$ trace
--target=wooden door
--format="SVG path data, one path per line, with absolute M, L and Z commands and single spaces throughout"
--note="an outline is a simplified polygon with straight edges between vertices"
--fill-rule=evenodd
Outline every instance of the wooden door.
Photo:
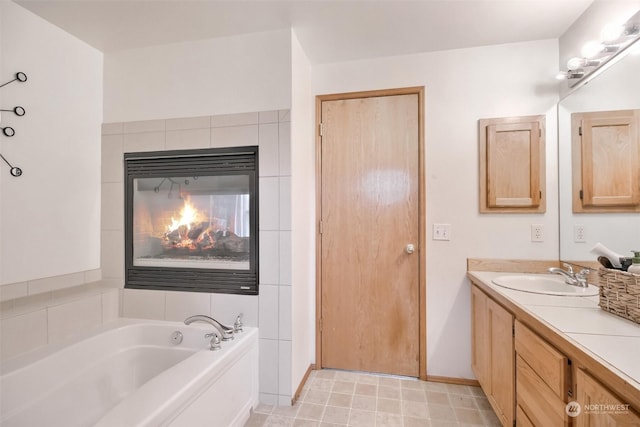
M 320 140 L 320 272 L 319 276 L 320 324 L 319 356 L 323 367 L 414 376 L 420 376 L 421 321 L 420 260 L 420 198 L 421 190 L 420 167 L 420 135 L 421 93 L 411 93 L 326 100 L 319 102 L 322 134 Z

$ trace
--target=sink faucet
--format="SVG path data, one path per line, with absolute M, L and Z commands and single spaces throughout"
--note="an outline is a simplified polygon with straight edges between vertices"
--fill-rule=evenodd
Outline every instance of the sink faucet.
M 228 341 L 234 339 L 234 328 L 224 325 L 219 322 L 213 318 L 209 316 L 203 315 L 195 315 L 187 318 L 184 322 L 186 325 L 190 325 L 191 323 L 199 321 L 207 323 L 211 325 L 216 329 L 220 336 L 223 341 Z M 212 346 L 213 344 L 213 340 L 216 336 L 212 336 Z M 207 336 L 208 339 L 211 336 Z
M 562 268 L 554 267 L 549 268 L 547 272 L 554 274 L 558 274 L 562 275 L 565 279 L 565 283 L 574 286 L 584 287 L 588 287 L 587 276 L 591 271 L 587 268 L 583 269 L 579 272 L 575 273 L 570 265 L 564 262 L 563 265 L 567 270 L 563 270 Z

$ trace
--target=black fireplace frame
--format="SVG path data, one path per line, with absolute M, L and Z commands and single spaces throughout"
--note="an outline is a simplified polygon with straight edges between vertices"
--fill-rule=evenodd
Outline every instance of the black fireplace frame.
M 244 146 L 240 147 L 124 153 L 125 235 L 125 288 L 159 290 L 254 295 L 259 295 L 259 281 L 258 196 L 258 146 Z M 250 192 L 249 210 L 250 240 L 249 270 L 133 266 L 133 183 L 136 178 L 148 178 L 172 176 L 215 176 L 217 175 L 248 175 Z

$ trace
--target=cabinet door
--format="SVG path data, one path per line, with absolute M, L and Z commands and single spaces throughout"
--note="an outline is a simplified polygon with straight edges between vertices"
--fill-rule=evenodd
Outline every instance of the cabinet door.
M 521 406 L 517 404 L 516 411 L 516 425 L 519 427 L 535 427 L 535 425 L 531 420 L 525 413 Z
M 513 330 L 513 316 L 507 311 L 491 299 L 487 299 L 487 314 L 488 328 L 490 335 L 490 347 L 491 351 L 489 359 L 491 378 L 491 395 L 489 399 L 495 403 L 496 412 L 503 425 L 509 426 L 513 424 L 515 407 L 514 349 Z
M 544 116 L 527 116 L 523 117 L 492 119 L 483 119 L 479 121 L 480 131 L 480 212 L 545 212 L 545 205 L 543 196 L 545 179 L 544 126 Z
M 486 394 L 490 394 L 489 364 L 488 359 L 490 346 L 489 337 L 487 330 L 487 296 L 475 286 L 471 286 L 471 292 L 472 328 L 472 368 L 476 377 Z
M 626 110 L 584 113 L 576 113 L 572 115 L 572 126 L 573 200 L 574 212 L 628 212 L 640 211 L 640 136 L 639 132 L 640 122 L 640 110 Z
M 476 286 L 472 284 L 471 291 L 472 329 L 472 368 L 494 411 L 500 420 L 502 425 L 512 427 L 515 411 L 515 379 L 513 325 L 513 315 L 491 299 Z
M 577 398 L 580 408 L 580 412 L 575 418 L 577 427 L 605 427 L 640 426 L 640 416 L 624 402 L 619 399 L 609 390 L 588 374 L 581 369 L 578 369 L 576 378 Z

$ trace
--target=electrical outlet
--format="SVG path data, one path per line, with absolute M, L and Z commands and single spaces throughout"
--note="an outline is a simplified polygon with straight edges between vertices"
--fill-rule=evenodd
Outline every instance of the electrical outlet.
M 574 242 L 579 243 L 585 243 L 586 241 L 586 227 L 583 225 L 574 225 Z
M 531 241 L 534 242 L 543 242 L 544 240 L 544 228 L 542 224 L 532 224 L 531 227 Z
M 433 240 L 440 240 L 447 241 L 451 240 L 451 224 L 439 224 L 433 223 Z

